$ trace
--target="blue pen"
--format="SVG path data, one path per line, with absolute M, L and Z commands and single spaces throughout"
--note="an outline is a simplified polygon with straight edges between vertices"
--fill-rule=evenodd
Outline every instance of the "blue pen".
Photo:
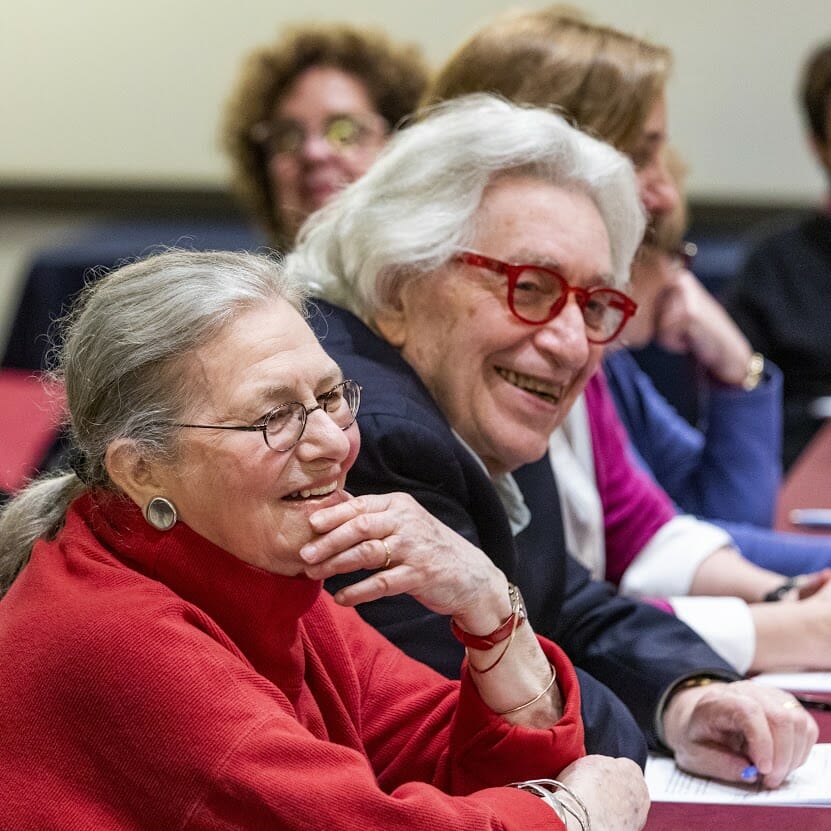
M 741 771 L 741 778 L 746 781 L 754 781 L 758 776 L 758 771 L 757 767 L 753 765 L 750 765 Z

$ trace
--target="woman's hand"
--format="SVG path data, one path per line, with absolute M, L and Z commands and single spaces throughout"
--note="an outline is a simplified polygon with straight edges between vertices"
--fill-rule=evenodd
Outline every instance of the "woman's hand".
M 829 593 L 831 589 L 831 568 L 825 568 L 818 572 L 802 575 L 797 580 L 794 590 L 783 597 L 783 600 L 803 600 L 813 596 L 819 592 L 825 587 L 830 587 L 825 592 L 824 600 L 831 600 Z
M 364 569 L 377 570 L 373 575 L 339 591 L 335 596 L 337 602 L 350 606 L 401 593 L 409 593 L 435 613 L 452 616 L 461 627 L 472 634 L 484 635 L 496 628 L 511 612 L 507 579 L 484 553 L 436 519 L 408 494 L 393 493 L 381 495 L 364 495 L 316 512 L 309 517 L 312 528 L 321 536 L 301 548 L 300 555 L 307 564 L 306 574 L 313 579 L 325 579 L 333 575 Z
M 301 548 L 300 557 L 307 563 L 306 574 L 313 579 L 325 579 L 333 575 L 364 569 L 377 570 L 370 576 L 335 593 L 336 602 L 350 606 L 405 592 L 434 612 L 452 617 L 460 628 L 471 635 L 483 636 L 492 632 L 511 617 L 513 610 L 507 579 L 486 554 L 440 522 L 408 494 L 394 493 L 382 495 L 362 495 L 311 514 L 310 524 L 319 537 Z M 529 624 L 518 625 L 519 617 L 510 637 L 488 649 L 469 649 L 470 675 L 484 703 L 511 723 L 545 729 L 556 723 L 563 715 L 563 703 L 555 673 Z
M 823 570 L 810 578 L 806 586 L 807 596 L 802 599 L 789 599 L 785 602 L 766 602 L 750 604 L 750 609 L 756 632 L 756 648 L 750 669 L 754 671 L 772 671 L 797 668 L 805 670 L 831 670 L 831 581 Z
M 749 362 L 753 351 L 747 339 L 717 300 L 706 290 L 692 273 L 686 270 L 681 270 L 674 281 L 663 293 L 656 317 L 657 323 L 656 339 L 667 350 L 677 352 L 690 352 L 716 378 L 725 384 L 740 385 L 746 376 Z
M 587 809 L 593 831 L 637 831 L 643 827 L 646 821 L 650 803 L 649 795 L 641 769 L 636 763 L 628 759 L 594 755 L 589 755 L 574 762 L 563 770 L 557 777 L 582 800 Z

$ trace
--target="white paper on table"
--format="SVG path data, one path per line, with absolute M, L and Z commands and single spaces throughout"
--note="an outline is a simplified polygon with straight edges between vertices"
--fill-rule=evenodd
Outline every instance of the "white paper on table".
M 648 757 L 645 776 L 651 799 L 657 802 L 686 802 L 720 804 L 811 806 L 831 805 L 831 744 L 818 744 L 812 750 L 805 764 L 791 774 L 781 786 L 774 790 L 763 789 L 760 785 L 733 785 L 687 774 L 677 768 L 673 760 L 665 757 Z
M 831 692 L 831 672 L 781 672 L 779 673 L 762 673 L 751 678 L 755 682 L 773 686 L 783 689 L 810 692 Z

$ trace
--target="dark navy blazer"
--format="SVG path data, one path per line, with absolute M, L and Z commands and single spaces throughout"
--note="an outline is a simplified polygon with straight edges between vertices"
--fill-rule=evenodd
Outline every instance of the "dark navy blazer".
M 558 496 L 547 458 L 514 472 L 533 516 L 530 526 L 514 539 L 505 510 L 486 472 L 457 439 L 422 382 L 397 351 L 349 313 L 319 301 L 309 320 L 328 353 L 338 362 L 344 373 L 364 387 L 358 420 L 362 439 L 361 452 L 347 479 L 347 489 L 354 494 L 402 491 L 410 494 L 439 519 L 481 549 L 521 588 L 534 630 L 560 644 L 579 668 L 588 753 L 630 756 L 643 764 L 643 736 L 607 686 L 624 701 L 650 742 L 654 744 L 653 717 L 662 692 L 677 678 L 696 670 L 711 669 L 735 678 L 732 670 L 686 625 L 655 607 L 617 596 L 611 584 L 591 580 L 587 571 L 566 552 Z M 358 607 L 362 615 L 402 649 L 448 676 L 457 678 L 464 651 L 451 633 L 447 619 L 426 609 L 408 595 L 397 595 Z M 355 573 L 332 578 L 326 586 L 333 591 L 366 575 Z

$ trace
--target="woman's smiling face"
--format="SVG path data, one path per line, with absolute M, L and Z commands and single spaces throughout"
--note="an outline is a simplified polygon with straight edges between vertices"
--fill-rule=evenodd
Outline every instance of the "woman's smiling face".
M 582 314 L 573 297 L 558 316 L 544 325 L 527 325 L 513 316 L 507 305 L 506 278 L 483 269 L 454 262 L 425 277 L 405 284 L 397 311 L 381 315 L 376 322 L 383 335 L 396 346 L 426 384 L 452 426 L 483 461 L 491 474 L 510 471 L 545 454 L 551 432 L 560 424 L 599 363 L 603 347 L 588 343 Z M 497 179 L 486 192 L 476 218 L 476 234 L 470 249 L 507 263 L 528 263 L 554 267 L 573 285 L 589 287 L 607 284 L 612 270 L 608 234 L 597 208 L 586 194 L 524 176 L 507 176 Z
M 160 467 L 162 493 L 175 504 L 180 518 L 196 532 L 242 560 L 275 573 L 294 575 L 304 571 L 298 549 L 313 536 L 307 517 L 316 509 L 342 500 L 345 477 L 358 452 L 360 442 L 356 424 L 342 431 L 322 409 L 310 413 L 301 439 L 291 450 L 280 452 L 268 448 L 261 432 L 183 428 L 177 462 Z M 323 350 L 300 314 L 287 301 L 275 300 L 241 313 L 215 340 L 199 349 L 187 365 L 191 383 L 203 393 L 199 407 L 184 419 L 189 423 L 230 426 L 260 424 L 265 414 L 282 403 L 297 401 L 312 409 L 319 397 L 343 379 L 339 369 Z

